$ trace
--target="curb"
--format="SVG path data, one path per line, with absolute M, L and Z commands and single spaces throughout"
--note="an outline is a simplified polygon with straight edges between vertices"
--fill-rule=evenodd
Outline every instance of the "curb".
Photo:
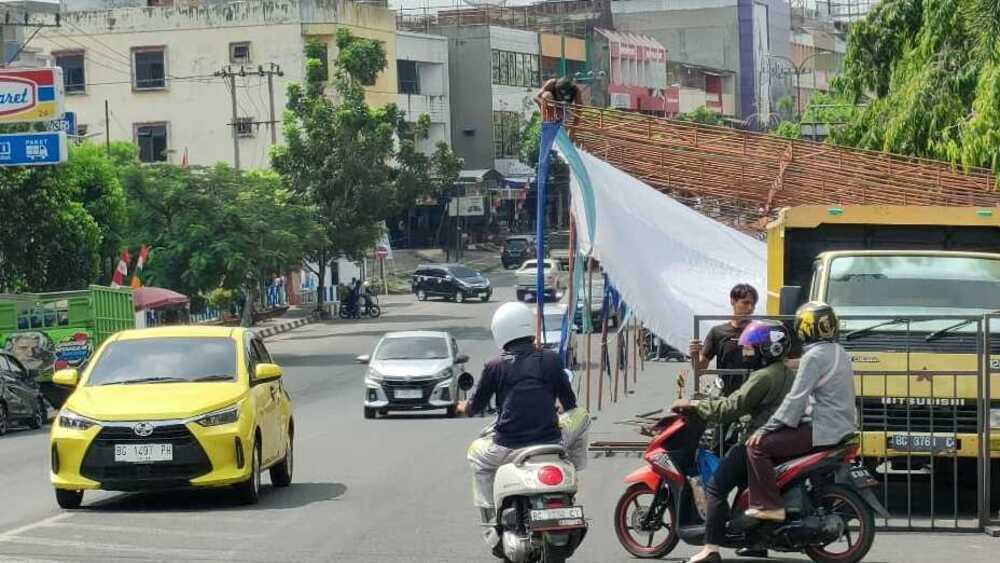
M 255 331 L 261 338 L 265 338 L 293 330 L 294 329 L 314 322 L 311 316 L 274 326 Z

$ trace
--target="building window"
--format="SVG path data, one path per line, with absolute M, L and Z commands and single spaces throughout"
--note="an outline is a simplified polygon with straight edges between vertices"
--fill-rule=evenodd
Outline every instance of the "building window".
M 133 89 L 138 90 L 147 90 L 164 89 L 166 86 L 165 47 L 150 47 L 133 49 Z
M 251 62 L 251 57 L 250 42 L 235 42 L 229 44 L 230 55 L 229 56 L 231 63 L 238 64 L 247 64 Z
M 238 117 L 236 123 L 236 132 L 239 137 L 253 137 L 255 133 L 255 125 L 253 117 Z
M 419 84 L 419 78 L 417 68 L 417 63 L 415 61 L 397 60 L 398 92 L 402 94 L 410 94 L 415 95 L 420 93 Z
M 65 93 L 84 93 L 86 90 L 86 86 L 84 64 L 85 56 L 83 51 L 75 52 L 58 53 L 54 54 L 56 66 L 60 67 L 63 72 Z
M 492 50 L 492 74 L 493 84 L 529 88 L 540 86 L 539 73 L 539 55 L 498 50 Z
M 167 162 L 167 123 L 147 123 L 134 125 L 135 137 L 135 141 L 139 148 L 139 160 L 146 163 Z
M 519 157 L 521 130 L 523 119 L 521 113 L 517 112 L 503 111 L 493 111 L 493 125 L 495 154 L 495 158 L 515 158 Z

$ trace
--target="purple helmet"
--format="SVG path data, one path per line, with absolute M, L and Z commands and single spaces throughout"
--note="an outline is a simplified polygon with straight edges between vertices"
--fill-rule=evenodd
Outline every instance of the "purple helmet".
M 755 320 L 748 324 L 741 334 L 738 342 L 740 346 L 753 348 L 756 354 L 762 361 L 762 366 L 767 366 L 784 358 L 790 351 L 792 343 L 789 331 L 781 322 L 770 320 Z

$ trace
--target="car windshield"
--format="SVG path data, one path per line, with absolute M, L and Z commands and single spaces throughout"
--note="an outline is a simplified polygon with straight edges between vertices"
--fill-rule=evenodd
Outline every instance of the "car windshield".
M 458 278 L 470 278 L 477 277 L 479 274 L 475 271 L 468 268 L 459 266 L 450 268 L 452 275 Z
M 509 248 L 513 250 L 522 250 L 527 248 L 528 244 L 527 240 L 523 239 L 509 239 L 506 241 Z
M 523 269 L 537 269 L 538 266 L 536 262 L 532 261 L 531 262 L 527 262 L 523 265 Z M 552 265 L 551 263 L 543 263 L 543 270 L 551 269 Z
M 131 340 L 121 340 L 110 343 L 97 359 L 90 373 L 87 386 L 142 383 L 220 381 L 236 379 L 238 350 L 234 341 L 228 338 L 146 338 Z
M 835 258 L 831 264 L 826 298 L 842 317 L 853 315 L 888 315 L 887 319 L 902 315 L 954 315 L 979 314 L 1000 308 L 1000 260 L 973 257 L 920 255 L 910 256 L 847 256 Z M 957 321 L 922 321 L 921 329 L 936 330 L 939 324 L 949 325 Z M 857 320 L 844 323 L 852 329 L 878 322 Z
M 397 337 L 384 339 L 379 346 L 375 356 L 376 360 L 437 359 L 448 359 L 448 351 L 447 340 L 442 337 Z

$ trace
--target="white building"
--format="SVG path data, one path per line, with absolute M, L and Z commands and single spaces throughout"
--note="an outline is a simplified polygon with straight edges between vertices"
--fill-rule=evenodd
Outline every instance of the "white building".
M 67 110 L 76 112 L 83 136 L 110 131 L 111 139 L 138 143 L 142 161 L 182 163 L 185 153 L 191 165 L 211 165 L 221 161 L 234 163 L 233 116 L 233 89 L 235 84 L 236 127 L 241 168 L 268 168 L 271 144 L 271 103 L 279 122 L 285 107 L 287 86 L 303 81 L 305 41 L 315 38 L 328 44 L 328 60 L 335 56 L 334 34 L 338 28 L 348 28 L 353 34 L 383 42 L 389 61 L 395 60 L 395 17 L 391 11 L 344 0 L 266 0 L 228 3 L 209 0 L 185 0 L 174 7 L 144 8 L 120 8 L 63 13 L 60 27 L 43 29 L 31 43 L 65 71 Z M 376 107 L 397 101 L 396 67 L 392 63 L 368 91 L 368 102 Z M 284 76 L 273 76 L 273 97 L 267 78 L 258 73 L 279 67 Z M 238 75 L 232 80 L 215 75 L 225 67 Z M 112 6 L 128 2 L 91 0 L 90 4 Z M 280 122 L 276 131 L 280 142 Z
M 432 152 L 439 141 L 451 145 L 451 112 L 449 100 L 449 83 L 448 40 L 444 37 L 406 32 L 396 32 L 396 59 L 398 82 L 397 106 L 406 113 L 407 121 L 412 123 L 417 121 L 423 113 L 428 115 L 431 122 L 428 140 L 419 143 L 419 148 L 426 152 Z

